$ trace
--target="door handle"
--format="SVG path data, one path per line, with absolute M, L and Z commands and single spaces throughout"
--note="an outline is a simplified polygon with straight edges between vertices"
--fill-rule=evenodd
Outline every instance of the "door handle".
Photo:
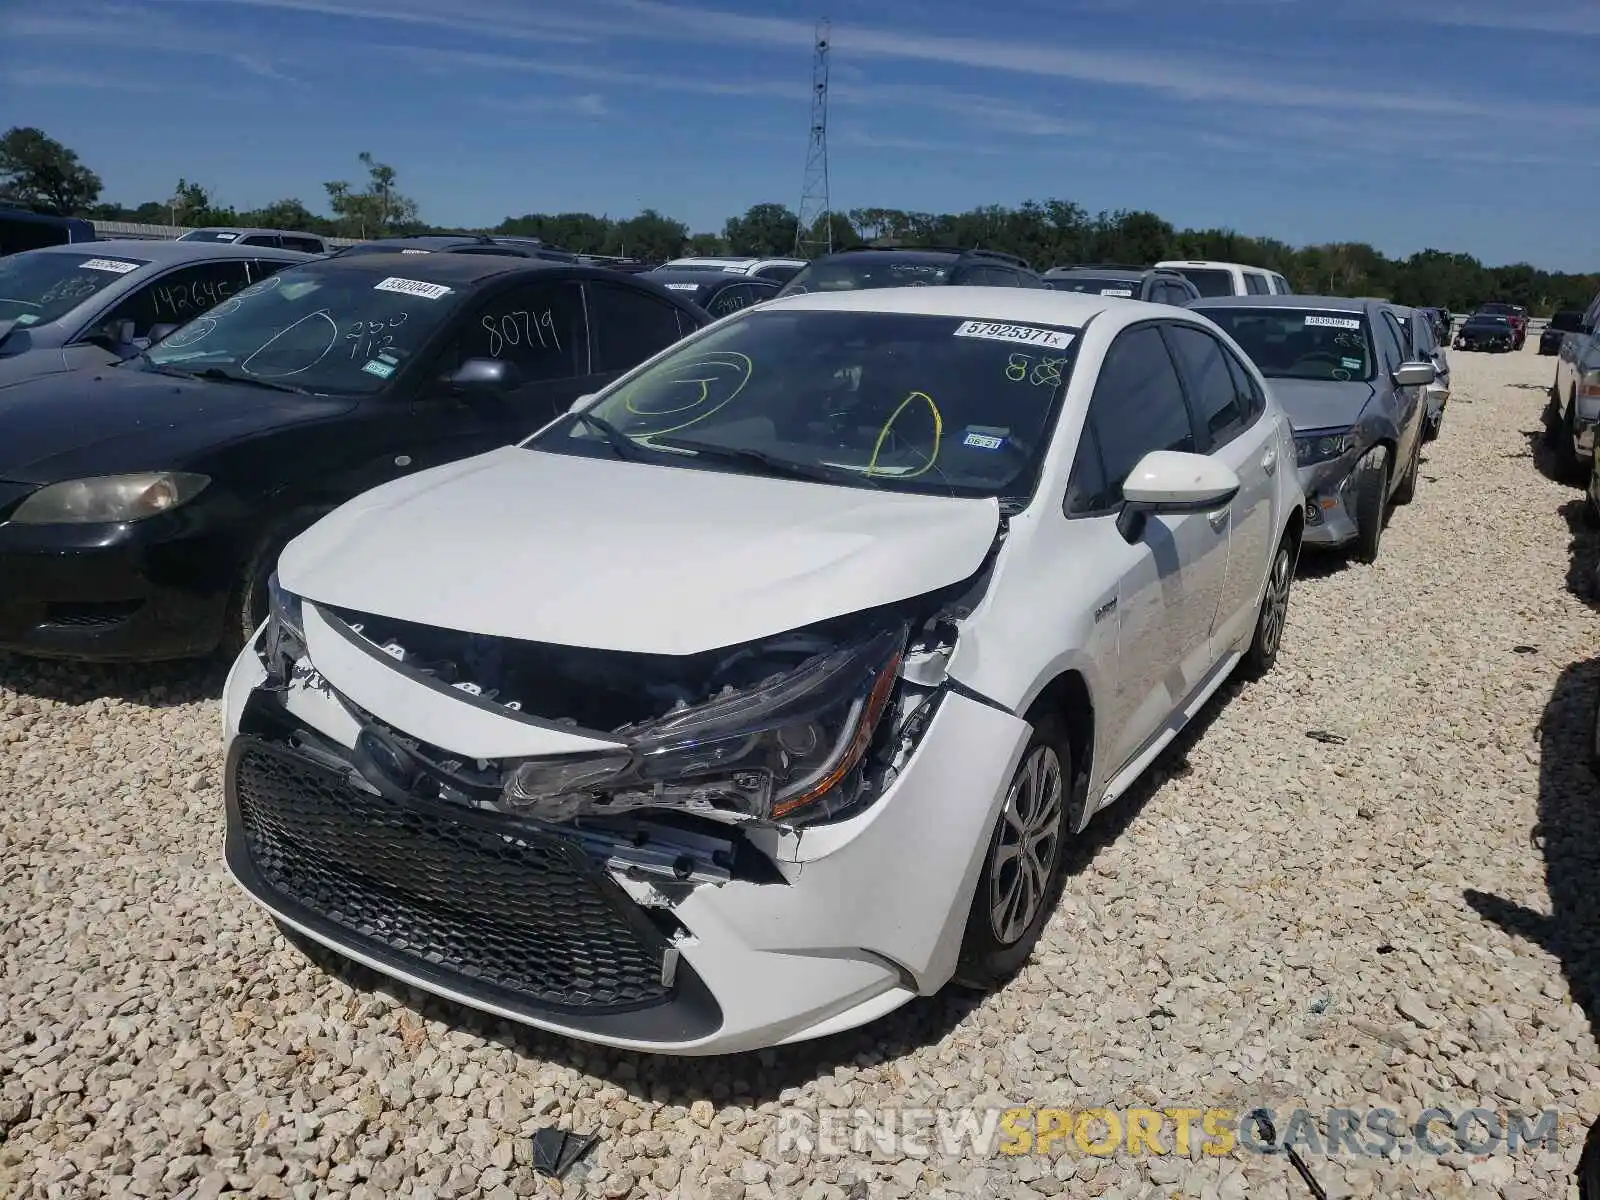
M 1207 514 L 1207 520 L 1213 529 L 1219 531 L 1226 525 L 1232 509 L 1225 507 L 1214 512 Z
M 1260 465 L 1265 472 L 1269 475 L 1275 474 L 1278 456 L 1275 448 L 1269 447 L 1262 456 Z

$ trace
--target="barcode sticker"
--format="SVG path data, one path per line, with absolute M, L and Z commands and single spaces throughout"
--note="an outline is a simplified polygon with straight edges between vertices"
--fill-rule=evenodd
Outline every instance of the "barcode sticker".
M 125 274 L 137 269 L 140 264 L 119 260 L 100 258 L 91 258 L 81 264 L 81 268 L 119 274 Z
M 1309 327 L 1325 327 L 1356 330 L 1361 329 L 1361 323 L 1358 319 L 1326 316 L 1309 315 L 1304 318 L 1304 326 Z
M 436 300 L 450 293 L 451 287 L 426 282 L 397 277 L 389 277 L 374 285 L 374 290 L 393 292 L 432 300 Z

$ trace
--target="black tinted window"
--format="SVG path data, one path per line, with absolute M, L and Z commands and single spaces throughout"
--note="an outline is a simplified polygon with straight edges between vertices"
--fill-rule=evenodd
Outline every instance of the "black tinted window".
M 200 264 L 170 272 L 142 288 L 121 302 L 106 319 L 110 321 L 130 320 L 134 322 L 135 336 L 144 337 L 156 324 L 183 324 L 202 314 L 241 290 L 251 282 L 249 260 L 238 260 Z
M 1212 297 L 1234 295 L 1234 283 L 1232 274 L 1228 270 L 1217 268 L 1184 268 L 1177 271 L 1195 286 L 1201 297 Z
M 1265 276 L 1250 272 L 1245 272 L 1244 276 L 1247 292 L 1251 294 L 1270 294 L 1271 288 Z
M 305 253 L 322 253 L 324 248 L 322 243 L 314 239 L 306 238 L 286 237 L 282 239 L 284 248 Z
M 1105 472 L 1093 426 L 1087 424 L 1082 432 L 1070 476 L 1065 501 L 1065 511 L 1070 515 L 1100 512 L 1115 504 L 1114 494 L 1108 489 Z
M 628 289 L 600 284 L 589 284 L 588 289 L 595 355 L 594 372 L 605 373 L 626 370 L 645 360 L 678 340 L 681 335 L 677 308 L 654 297 Z
M 1167 336 L 1187 389 L 1196 422 L 1208 438 L 1208 450 L 1225 444 L 1245 429 L 1249 423 L 1249 403 L 1239 393 L 1218 341 L 1201 330 L 1177 325 L 1167 327 Z
M 1145 326 L 1120 335 L 1106 356 L 1090 405 L 1090 416 L 1099 443 L 1109 503 L 1120 502 L 1123 482 L 1144 455 L 1156 449 L 1192 452 L 1196 449 L 1189 412 L 1184 403 L 1179 380 L 1162 337 L 1154 326 Z
M 1404 340 L 1399 330 L 1398 323 L 1391 312 L 1384 310 L 1383 319 L 1377 322 L 1380 353 L 1387 362 L 1388 369 L 1392 370 L 1399 366 L 1405 359 Z
M 1265 410 L 1266 404 L 1265 395 L 1241 360 L 1224 346 L 1222 352 L 1235 388 L 1236 393 L 1248 414 L 1247 424 L 1252 424 Z
M 276 248 L 282 248 L 282 240 L 278 235 L 259 234 L 255 235 L 249 235 L 241 239 L 239 244 L 255 246 L 264 246 Z
M 466 323 L 458 345 L 458 362 L 474 358 L 498 359 L 513 363 L 524 379 L 531 382 L 570 378 L 587 373 L 587 348 L 582 300 L 576 283 L 539 283 L 517 286 L 494 297 L 476 309 Z
M 730 314 L 748 306 L 752 301 L 752 289 L 746 285 L 733 285 L 723 289 L 705 306 L 711 316 L 719 318 Z

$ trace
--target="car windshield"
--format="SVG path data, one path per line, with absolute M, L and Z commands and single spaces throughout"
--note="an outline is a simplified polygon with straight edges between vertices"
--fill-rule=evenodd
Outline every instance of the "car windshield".
M 802 293 L 938 285 L 947 283 L 954 260 L 878 258 L 871 256 L 855 256 L 847 259 L 819 260 L 804 267 L 786 284 L 781 294 L 790 295 Z
M 19 327 L 54 321 L 112 283 L 146 265 L 149 260 L 132 258 L 121 254 L 74 253 L 36 250 L 0 257 L 0 321 L 14 320 Z
M 951 495 L 1026 498 L 1031 492 L 1076 355 L 1077 330 L 918 314 L 755 310 L 685 344 L 607 391 L 592 405 L 538 434 L 525 445 L 554 452 L 620 456 L 694 468 L 792 476 L 839 484 Z
M 1047 280 L 1055 290 L 1125 297 L 1137 296 L 1140 283 L 1139 279 L 1072 275 L 1048 276 Z
M 209 372 L 328 394 L 363 394 L 378 391 L 423 346 L 431 334 L 456 310 L 462 298 L 459 289 L 414 278 L 393 277 L 383 270 L 352 269 L 347 265 L 307 264 L 267 277 L 180 328 L 148 351 L 140 361 L 157 369 L 187 373 Z
M 1211 297 L 1226 296 L 1235 294 L 1233 275 L 1229 270 L 1218 268 L 1170 268 L 1190 281 L 1196 288 L 1202 297 Z
M 1362 313 L 1318 311 L 1287 308 L 1205 307 L 1192 306 L 1227 332 L 1251 358 L 1265 377 L 1274 378 L 1333 381 L 1372 380 L 1374 360 L 1367 318 Z

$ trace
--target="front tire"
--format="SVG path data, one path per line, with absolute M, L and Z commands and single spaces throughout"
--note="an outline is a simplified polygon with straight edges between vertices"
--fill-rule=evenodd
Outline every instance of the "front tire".
M 1578 457 L 1574 446 L 1575 430 L 1575 399 L 1570 399 L 1564 407 L 1557 427 L 1556 460 L 1558 470 L 1564 480 L 1571 482 L 1583 479 L 1583 466 Z
M 267 616 L 268 585 L 279 556 L 286 545 L 324 515 L 330 509 L 318 508 L 299 511 L 271 528 L 258 539 L 240 573 L 225 609 L 223 632 L 217 651 L 228 662 L 237 657 Z
M 1372 564 L 1378 556 L 1389 509 L 1388 498 L 1391 471 L 1387 446 L 1376 446 L 1358 464 L 1356 520 L 1358 532 L 1353 555 L 1362 563 Z
M 1269 571 L 1252 642 L 1239 664 L 1238 671 L 1247 680 L 1256 680 L 1268 673 L 1276 662 L 1286 621 L 1298 547 L 1294 534 L 1286 533 L 1276 551 Z
M 1003 809 L 993 832 L 976 885 L 954 980 L 960 985 L 987 991 L 999 986 L 1017 972 L 1028 959 L 1056 905 L 1063 882 L 1066 843 L 1073 830 L 1075 775 L 1064 720 L 1054 712 L 1035 718 L 1032 733 L 1009 787 Z

